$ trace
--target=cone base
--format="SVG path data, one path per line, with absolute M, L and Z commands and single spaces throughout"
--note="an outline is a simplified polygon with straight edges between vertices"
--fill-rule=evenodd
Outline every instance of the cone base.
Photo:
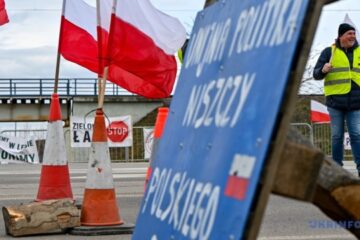
M 106 226 L 96 226 L 98 227 L 92 226 L 83 226 L 72 228 L 69 232 L 69 234 L 74 235 L 89 236 L 110 235 L 128 234 L 132 234 L 134 229 L 135 225 L 131 223 L 125 223 L 120 225 Z
M 41 201 L 59 199 L 72 199 L 73 201 L 73 196 L 71 188 L 69 172 L 68 165 L 43 165 L 41 170 L 41 174 L 39 188 L 36 200 L 34 201 Z
M 119 225 L 124 223 L 120 218 L 119 211 L 117 205 L 115 193 L 114 189 L 85 189 L 83 202 L 81 212 L 81 217 L 80 221 L 82 226 L 104 226 Z

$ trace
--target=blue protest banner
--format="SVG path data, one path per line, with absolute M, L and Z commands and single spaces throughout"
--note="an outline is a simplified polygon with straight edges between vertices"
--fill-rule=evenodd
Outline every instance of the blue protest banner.
M 203 11 L 198 13 L 175 94 L 171 104 L 168 120 L 154 160 L 154 169 L 140 209 L 133 238 L 141 240 L 196 239 L 242 239 L 264 165 L 288 81 L 309 0 L 242 0 L 220 1 Z

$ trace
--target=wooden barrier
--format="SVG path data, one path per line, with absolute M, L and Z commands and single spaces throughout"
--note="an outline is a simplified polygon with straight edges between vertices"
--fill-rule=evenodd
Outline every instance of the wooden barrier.
M 352 232 L 356 236 L 360 239 L 360 229 L 355 227 L 353 223 L 360 220 L 360 179 L 338 165 L 335 161 L 326 158 L 318 149 L 314 148 L 308 140 L 292 129 L 287 136 L 287 141 L 283 150 L 277 172 L 272 192 L 276 194 L 305 201 L 311 202 L 322 210 L 328 216 L 334 220 L 345 223 L 348 231 Z

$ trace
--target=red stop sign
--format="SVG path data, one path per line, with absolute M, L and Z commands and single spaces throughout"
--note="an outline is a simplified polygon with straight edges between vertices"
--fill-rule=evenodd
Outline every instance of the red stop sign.
M 113 121 L 115 122 L 111 122 L 107 129 L 107 134 L 109 139 L 113 142 L 122 142 L 128 135 L 128 128 L 127 124 L 122 121 Z

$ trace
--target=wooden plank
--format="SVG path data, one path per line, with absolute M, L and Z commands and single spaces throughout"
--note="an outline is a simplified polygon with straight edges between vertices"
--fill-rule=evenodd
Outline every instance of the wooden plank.
M 355 221 L 360 221 L 360 179 L 341 167 L 335 162 L 329 159 L 324 160 L 317 183 L 317 187 L 313 203 L 321 209 L 324 213 L 335 221 L 346 224 L 346 229 L 355 235 L 356 237 L 360 239 L 360 229 L 354 225 Z
M 245 239 L 256 239 L 258 234 L 262 219 L 270 193 L 272 189 L 278 166 L 279 160 L 281 156 L 292 114 L 296 104 L 298 90 L 300 85 L 304 70 L 306 65 L 313 40 L 324 2 L 323 0 L 310 0 L 305 21 L 302 27 L 299 45 L 297 50 L 298 54 L 298 57 L 294 59 L 293 73 L 289 78 L 289 83 L 286 89 L 281 111 L 278 118 L 279 124 L 277 129 L 274 129 L 274 139 L 272 147 L 270 149 L 263 176 L 263 180 L 260 184 L 258 198 L 253 207 L 253 213 L 248 223 L 248 231 L 246 232 Z
M 325 0 L 325 4 L 328 5 L 326 4 L 330 4 L 339 0 Z
M 286 143 L 281 156 L 274 183 L 272 190 L 273 193 L 287 197 L 305 201 L 312 201 L 315 193 L 316 183 L 324 157 L 324 154 L 319 150 L 295 143 L 291 142 L 286 142 Z
M 40 234 L 59 233 L 64 232 L 66 229 L 80 226 L 80 210 L 75 205 L 73 200 L 65 199 L 61 199 L 59 200 L 52 200 L 40 202 L 35 202 L 28 204 L 16 206 L 6 206 L 2 208 L 6 232 L 8 235 L 15 236 L 20 236 Z
M 341 167 L 334 161 L 324 157 L 324 158 L 320 167 L 318 177 L 315 181 L 316 185 L 313 198 L 311 202 L 318 207 L 328 216 L 334 220 L 347 225 L 346 229 L 359 238 L 360 238 L 360 229 L 354 226 L 355 221 L 360 221 L 360 179 Z M 288 141 L 294 144 L 301 145 L 308 150 L 311 149 L 317 151 L 308 139 L 291 129 L 287 136 L 287 141 Z M 298 181 L 304 179 L 298 175 Z M 311 159 L 305 159 L 304 157 L 303 162 L 309 161 Z M 288 160 L 293 161 L 290 157 Z
M 204 8 L 205 8 L 218 1 L 216 0 L 206 0 L 205 3 Z

